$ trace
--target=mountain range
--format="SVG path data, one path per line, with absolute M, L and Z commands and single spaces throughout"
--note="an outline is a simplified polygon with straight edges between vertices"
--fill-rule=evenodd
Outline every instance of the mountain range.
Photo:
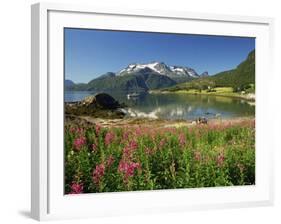
M 145 64 L 130 64 L 125 68 L 116 73 L 108 72 L 94 79 L 87 83 L 76 84 L 70 80 L 65 80 L 65 86 L 66 90 L 87 90 L 91 91 L 118 90 L 130 92 L 135 91 L 146 91 L 158 89 L 172 91 L 188 89 L 202 89 L 210 87 L 232 87 L 236 91 L 246 88 L 246 87 L 255 83 L 255 49 L 248 54 L 247 58 L 243 61 L 235 68 L 231 70 L 221 72 L 211 76 L 208 75 L 208 72 L 204 72 L 200 75 L 192 68 L 181 66 L 169 66 L 162 62 L 153 62 Z
M 87 83 L 77 84 L 74 83 L 70 80 L 65 80 L 65 88 L 68 90 L 93 90 L 97 91 L 106 90 L 120 90 L 129 92 L 130 91 L 145 91 L 173 86 L 179 83 L 187 82 L 199 78 L 208 76 L 208 72 L 205 72 L 200 75 L 193 69 L 188 67 L 180 66 L 169 66 L 162 62 L 152 62 L 145 64 L 129 64 L 127 67 L 116 73 L 108 72 L 94 79 Z

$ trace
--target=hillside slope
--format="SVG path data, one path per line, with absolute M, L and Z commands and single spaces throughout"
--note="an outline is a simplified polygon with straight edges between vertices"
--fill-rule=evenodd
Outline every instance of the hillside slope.
M 249 87 L 250 85 L 254 85 L 255 81 L 255 49 L 248 54 L 246 59 L 238 65 L 235 69 L 227 71 L 221 72 L 215 75 L 206 77 L 201 77 L 190 82 L 181 83 L 176 85 L 169 88 L 166 88 L 163 90 L 168 91 L 188 90 L 191 89 L 200 89 L 202 90 L 210 88 L 221 87 L 232 87 L 234 91 L 240 91 L 244 89 Z

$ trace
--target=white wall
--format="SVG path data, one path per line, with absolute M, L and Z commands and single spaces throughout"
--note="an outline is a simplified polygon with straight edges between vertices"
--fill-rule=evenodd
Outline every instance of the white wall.
M 29 218 L 30 196 L 30 74 L 30 4 L 37 1 L 24 0 L 2 0 L 0 10 L 0 97 L 1 101 L 0 120 L 0 223 L 29 223 L 34 221 Z M 280 213 L 281 209 L 280 184 L 280 148 L 279 136 L 280 132 L 280 97 L 280 75 L 278 71 L 280 55 L 281 23 L 280 7 L 277 0 L 234 0 L 230 1 L 222 0 L 172 0 L 168 1 L 160 0 L 114 0 L 92 1 L 80 0 L 79 4 L 96 4 L 102 6 L 114 7 L 114 6 L 130 8 L 149 9 L 178 10 L 200 12 L 262 16 L 276 17 L 275 38 L 275 53 L 276 59 L 275 74 L 263 74 L 274 80 L 271 95 L 275 96 L 270 99 L 272 107 L 272 114 L 276 119 L 276 123 L 272 125 L 272 138 L 275 143 L 276 173 L 276 202 L 274 207 L 268 207 L 192 212 L 162 215 L 152 215 L 146 216 L 98 219 L 98 223 L 127 223 L 131 222 L 138 223 L 151 222 L 160 223 L 194 223 L 253 223 L 257 222 L 266 223 L 277 223 L 281 221 Z M 91 223 L 95 220 L 80 220 L 79 223 Z M 74 0 L 68 1 L 59 0 L 56 2 L 78 2 Z M 70 223 L 68 221 L 58 223 Z

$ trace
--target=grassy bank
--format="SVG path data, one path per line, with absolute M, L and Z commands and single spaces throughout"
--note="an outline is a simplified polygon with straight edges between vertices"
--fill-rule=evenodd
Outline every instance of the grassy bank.
M 65 127 L 65 192 L 68 194 L 96 192 L 105 192 L 141 190 L 185 188 L 241 185 L 250 185 L 255 183 L 255 128 L 253 118 L 234 122 L 228 121 L 211 123 L 207 125 L 198 125 L 187 127 L 172 127 L 166 128 L 154 126 L 154 128 L 143 125 L 106 128 L 98 125 L 84 126 L 77 126 L 71 123 Z
M 221 96 L 230 97 L 239 98 L 251 101 L 255 101 L 255 97 L 254 93 L 250 93 L 234 92 L 232 87 L 215 87 L 217 88 L 213 88 L 211 91 L 207 89 L 203 90 L 195 89 L 191 89 L 171 90 L 156 90 L 150 91 L 150 93 L 155 94 L 165 94 L 169 93 L 181 94 L 208 95 L 217 96 Z

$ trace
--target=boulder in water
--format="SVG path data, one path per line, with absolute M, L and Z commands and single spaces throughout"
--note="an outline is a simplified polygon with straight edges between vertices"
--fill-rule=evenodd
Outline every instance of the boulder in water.
M 94 96 L 92 95 L 85 97 L 84 100 L 82 100 L 81 104 L 90 107 L 94 107 L 104 109 L 116 109 L 120 107 L 120 105 L 118 101 L 116 101 L 113 97 L 108 94 L 104 93 L 99 93 Z
M 123 112 L 125 111 L 119 110 L 125 105 L 120 105 L 118 101 L 108 94 L 104 93 L 99 93 L 99 94 L 87 96 L 81 101 L 73 103 L 66 103 L 65 106 L 65 113 L 71 115 L 84 115 L 103 118 L 122 118 L 127 114 Z

